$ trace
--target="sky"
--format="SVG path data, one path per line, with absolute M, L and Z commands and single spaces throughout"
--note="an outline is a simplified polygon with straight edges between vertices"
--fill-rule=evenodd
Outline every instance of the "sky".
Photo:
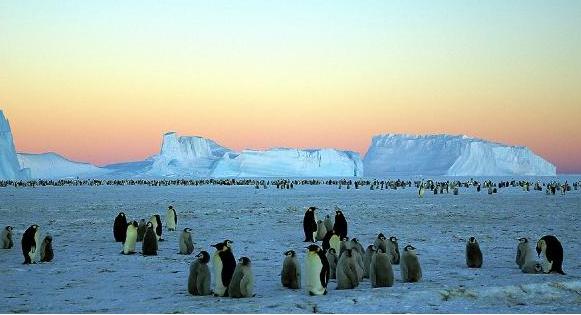
M 558 173 L 581 173 L 581 1 L 119 1 L 0 1 L 0 107 L 10 121 L 17 151 L 36 153 L 53 151 L 75 160 L 104 165 L 115 162 L 141 160 L 159 151 L 163 132 L 208 137 L 231 149 L 283 147 L 329 147 L 352 150 L 365 154 L 373 135 L 384 133 L 435 134 L 463 134 L 512 145 L 524 145 L 556 165 Z

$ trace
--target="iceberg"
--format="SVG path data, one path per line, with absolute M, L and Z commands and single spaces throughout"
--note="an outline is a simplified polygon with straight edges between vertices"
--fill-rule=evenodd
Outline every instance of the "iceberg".
M 457 176 L 556 176 L 556 167 L 524 146 L 511 146 L 462 135 L 421 135 L 387 134 L 374 136 L 368 151 L 363 161 L 366 176 L 394 176 L 421 175 L 436 176 L 440 175 Z
M 29 178 L 36 179 L 51 179 L 74 178 L 95 178 L 102 177 L 108 174 L 110 171 L 106 169 L 98 167 L 92 164 L 72 161 L 56 153 L 49 152 L 40 154 L 18 153 L 17 156 L 20 163 L 22 165 L 30 170 Z
M 0 180 L 15 180 L 28 179 L 30 174 L 28 170 L 22 168 L 18 160 L 11 130 L 9 122 L 5 117 L 2 110 L 0 110 Z

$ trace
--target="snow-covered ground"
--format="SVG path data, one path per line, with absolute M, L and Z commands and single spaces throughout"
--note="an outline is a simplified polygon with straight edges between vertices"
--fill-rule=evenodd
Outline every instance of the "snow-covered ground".
M 316 186 L 295 186 L 295 190 L 257 189 L 250 187 L 157 187 L 135 186 L 0 188 L 0 224 L 15 226 L 15 248 L 0 251 L 0 313 L 29 312 L 39 313 L 86 312 L 122 313 L 195 313 L 264 312 L 306 313 L 317 312 L 348 313 L 426 312 L 581 313 L 581 240 L 579 231 L 581 210 L 581 191 L 572 191 L 565 195 L 549 196 L 537 191 L 524 192 L 516 188 L 501 189 L 495 196 L 462 187 L 459 196 L 427 194 L 420 200 L 415 188 L 399 190 L 340 190 L 333 186 Z M 319 206 L 318 217 L 331 212 L 337 206 L 343 209 L 348 221 L 350 236 L 359 238 L 367 247 L 379 232 L 398 236 L 400 249 L 409 243 L 417 247 L 423 271 L 423 281 L 409 285 L 400 281 L 399 266 L 393 266 L 397 281 L 393 287 L 372 289 L 367 279 L 357 289 L 337 291 L 333 279 L 327 296 L 310 297 L 302 290 L 289 290 L 281 286 L 279 277 L 284 251 L 295 248 L 303 265 L 304 256 L 302 219 L 306 206 Z M 186 288 L 189 264 L 195 256 L 177 255 L 179 233 L 186 226 L 192 227 L 196 253 L 202 250 L 213 252 L 209 245 L 227 239 L 234 240 L 235 257 L 248 256 L 252 260 L 256 283 L 254 298 L 240 299 L 190 296 Z M 124 211 L 132 219 L 149 218 L 152 213 L 160 213 L 163 219 L 170 203 L 178 211 L 178 232 L 164 231 L 165 242 L 161 242 L 158 256 L 120 255 L 121 244 L 114 242 L 112 231 L 113 221 L 119 211 Z M 560 239 L 565 250 L 564 269 L 567 275 L 531 275 L 521 273 L 514 261 L 518 237 L 527 236 L 534 242 L 544 234 L 556 234 Z M 24 266 L 20 243 L 22 233 L 32 223 L 40 224 L 43 236 L 48 231 L 54 238 L 55 259 L 49 263 Z M 474 235 L 479 241 L 484 257 L 483 269 L 467 269 L 464 258 L 465 239 Z

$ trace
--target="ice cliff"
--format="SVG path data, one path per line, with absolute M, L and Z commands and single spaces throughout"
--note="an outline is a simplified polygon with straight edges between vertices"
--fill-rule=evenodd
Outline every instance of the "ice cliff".
M 556 167 L 534 153 L 526 147 L 520 146 L 510 146 L 461 135 L 457 136 L 447 135 L 419 135 L 387 134 L 373 137 L 371 145 L 363 161 L 366 176 L 444 175 L 457 176 L 556 176 Z
M 108 170 L 86 163 L 72 161 L 54 153 L 32 154 L 24 153 L 18 153 L 18 159 L 21 165 L 29 169 L 30 171 L 30 178 L 35 179 L 47 179 L 78 178 L 97 178 L 102 177 L 109 173 Z
M 2 110 L 0 110 L 0 180 L 12 180 L 27 179 L 29 175 L 29 171 L 22 168 L 18 160 L 13 140 L 13 138 L 9 122 L 5 117 Z

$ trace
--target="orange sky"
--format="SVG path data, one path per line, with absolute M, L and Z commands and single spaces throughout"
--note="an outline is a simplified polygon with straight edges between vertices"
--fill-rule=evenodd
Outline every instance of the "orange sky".
M 301 3 L 295 5 L 256 1 L 234 4 L 218 1 L 211 5 L 188 2 L 170 6 L 155 2 L 146 4 L 107 2 L 94 3 L 45 1 L 32 4 L 17 2 L 2 3 L 0 14 L 0 106 L 11 123 L 18 152 L 37 152 L 55 151 L 71 159 L 103 165 L 114 162 L 140 160 L 159 151 L 162 134 L 167 131 L 208 137 L 231 149 L 274 147 L 332 147 L 365 153 L 373 135 L 381 133 L 442 133 L 465 134 L 503 143 L 526 146 L 558 166 L 558 172 L 581 172 L 581 147 L 579 121 L 581 117 L 581 38 L 578 21 L 581 11 L 579 2 L 556 1 L 548 3 L 527 0 L 526 5 L 496 1 L 468 5 L 458 2 L 441 4 L 371 3 L 330 5 Z

